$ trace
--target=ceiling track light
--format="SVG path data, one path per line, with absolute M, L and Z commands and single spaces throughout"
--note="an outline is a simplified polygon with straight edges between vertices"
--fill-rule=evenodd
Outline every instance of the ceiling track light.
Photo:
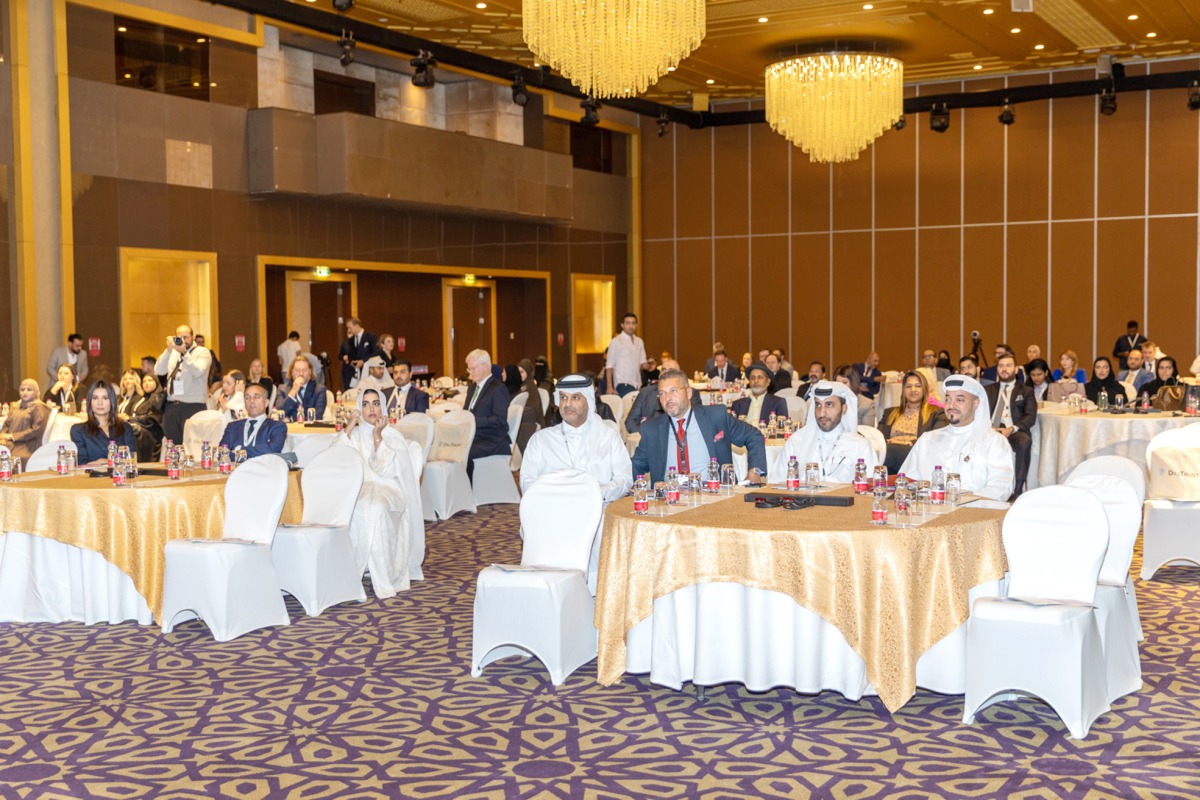
M 349 12 L 355 5 L 355 0 L 332 0 L 332 5 L 335 10 L 341 13 Z
M 354 51 L 356 46 L 356 42 L 352 31 L 347 31 L 343 30 L 341 38 L 336 42 L 341 49 L 341 53 L 339 60 L 343 67 L 348 67 L 355 59 Z
M 670 120 L 665 110 L 658 115 L 657 122 L 658 129 L 657 136 L 660 138 L 665 137 L 669 130 Z
M 1188 109 L 1194 111 L 1200 110 L 1200 81 L 1193 81 L 1188 89 L 1187 104 Z
M 999 122 L 1004 125 L 1012 125 L 1015 121 L 1015 115 L 1013 106 L 1007 98 L 998 117 Z
M 596 98 L 588 96 L 580 103 L 580 107 L 584 109 L 584 113 L 580 121 L 582 124 L 592 126 L 598 125 L 600 121 L 598 114 L 598 110 L 601 104 Z
M 1110 116 L 1116 113 L 1117 109 L 1117 102 L 1115 88 L 1111 86 L 1103 90 L 1100 96 L 1099 110 L 1102 115 Z
M 943 103 L 931 109 L 929 116 L 929 126 L 932 131 L 940 133 L 944 133 L 950 128 L 950 114 L 945 103 Z
M 420 88 L 431 88 L 437 83 L 433 68 L 438 64 L 430 51 L 422 50 L 410 61 L 410 65 L 415 69 L 412 78 L 412 86 Z
M 906 127 L 907 123 L 906 116 L 902 113 L 893 125 L 893 130 L 898 131 L 902 130 Z
M 529 92 L 524 79 L 519 73 L 514 79 L 512 83 L 512 99 L 513 103 L 521 107 L 526 106 L 530 98 Z

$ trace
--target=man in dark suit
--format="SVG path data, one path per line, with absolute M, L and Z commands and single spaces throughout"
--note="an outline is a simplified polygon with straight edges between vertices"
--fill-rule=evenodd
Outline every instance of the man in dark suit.
M 713 358 L 713 366 L 707 369 L 706 373 L 708 378 L 718 378 L 726 383 L 730 383 L 739 377 L 739 370 L 733 365 L 729 363 L 725 349 L 722 349 L 715 352 Z
M 998 375 L 998 362 L 1005 354 L 1014 355 L 1014 351 L 1005 343 L 996 344 L 995 353 L 996 365 L 984 369 L 980 374 L 979 381 L 982 385 L 987 386 L 999 380 Z M 1020 383 L 1028 383 L 1023 368 L 1017 367 L 1016 370 L 1017 381 Z
M 1129 369 L 1127 359 L 1130 352 L 1139 349 L 1148 339 L 1139 332 L 1139 324 L 1137 320 L 1128 320 L 1127 325 L 1127 330 L 1126 334 L 1118 338 L 1113 349 L 1113 356 L 1119 359 L 1121 370 Z
M 737 417 L 745 416 L 748 423 L 757 426 L 760 421 L 767 422 L 773 412 L 778 417 L 788 417 L 788 408 L 784 399 L 768 392 L 771 381 L 771 371 L 762 363 L 756 363 L 747 368 L 747 379 L 750 385 L 751 396 L 737 399 L 730 408 Z
M 771 387 L 769 391 L 773 394 L 778 391 L 785 388 L 790 388 L 793 384 L 793 377 L 791 371 L 784 369 L 781 365 L 780 358 L 773 353 L 769 353 L 762 362 L 772 373 Z
M 424 413 L 428 411 L 430 401 L 429 394 L 415 386 L 412 381 L 412 364 L 408 361 L 398 361 L 393 366 L 392 372 L 396 386 L 391 398 L 390 406 L 402 407 L 405 413 Z
M 662 408 L 659 402 L 657 381 L 640 389 L 631 406 L 625 420 L 625 427 L 630 434 L 640 433 L 642 424 L 663 414 Z M 673 359 L 664 359 L 661 363 L 661 371 L 674 370 L 680 370 L 679 364 Z M 693 392 L 691 402 L 693 406 L 698 407 L 703 405 L 702 400 L 699 393 Z
M 245 407 L 247 418 L 234 421 L 225 428 L 220 444 L 228 447 L 231 453 L 241 450 L 245 452 L 247 458 L 254 458 L 262 455 L 282 453 L 287 437 L 287 425 L 282 422 L 269 419 L 266 415 L 269 394 L 261 384 L 247 384 L 244 394 Z
M 276 406 L 283 411 L 288 421 L 303 421 L 308 409 L 313 409 L 315 418 L 319 421 L 323 417 L 327 400 L 325 387 L 314 379 L 311 364 L 306 358 L 297 357 L 290 368 L 291 380 L 277 396 Z
M 377 341 L 375 335 L 364 330 L 360 320 L 356 317 L 350 317 L 346 322 L 347 337 L 339 348 L 339 360 L 341 364 L 342 391 L 352 387 L 361 373 L 363 362 L 377 353 Z
M 997 382 L 984 387 L 992 413 L 992 426 L 1007 438 L 1014 453 L 1014 498 L 1024 491 L 1030 463 L 1032 442 L 1031 431 L 1037 416 L 1037 401 L 1034 389 L 1018 379 L 1015 356 L 1010 351 L 1000 357 L 996 365 Z
M 879 361 L 879 354 L 871 351 L 865 362 L 856 363 L 851 366 L 858 372 L 860 378 L 861 394 L 873 398 L 877 395 L 882 377 L 882 374 L 878 367 Z
M 666 413 L 641 425 L 641 440 L 632 458 L 633 476 L 649 473 L 651 482 L 664 480 L 668 469 L 674 467 L 680 472 L 694 472 L 703 475 L 712 457 L 721 465 L 732 464 L 732 445 L 747 447 L 750 483 L 760 484 L 765 481 L 767 466 L 764 438 L 758 430 L 728 414 L 723 406 L 691 406 L 693 392 L 686 375 L 678 370 L 664 370 L 658 381 L 658 397 Z
M 808 401 L 812 389 L 816 383 L 825 378 L 825 365 L 819 361 L 810 362 L 807 379 L 800 384 L 797 390 L 797 396 Z
M 507 414 L 510 398 L 506 387 L 501 381 L 493 377 L 491 359 L 487 351 L 478 349 L 470 352 L 466 358 L 467 372 L 472 382 L 464 401 L 464 409 L 474 414 L 476 421 L 476 428 L 468 456 L 467 467 L 468 476 L 473 480 L 473 467 L 475 459 L 493 455 L 509 455 L 511 451 Z

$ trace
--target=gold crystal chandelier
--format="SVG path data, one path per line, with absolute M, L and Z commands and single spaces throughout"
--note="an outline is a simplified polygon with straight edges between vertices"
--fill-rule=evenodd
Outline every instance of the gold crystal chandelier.
M 805 152 L 814 162 L 825 163 L 852 160 L 901 117 L 903 112 L 903 63 L 896 59 L 874 53 L 836 52 L 796 56 L 772 64 L 765 69 L 765 116 L 771 127 Z
M 587 95 L 597 98 L 629 97 L 641 93 L 694 50 L 704 37 L 706 29 L 705 0 L 523 0 L 523 31 L 525 42 L 538 59 L 556 69 Z

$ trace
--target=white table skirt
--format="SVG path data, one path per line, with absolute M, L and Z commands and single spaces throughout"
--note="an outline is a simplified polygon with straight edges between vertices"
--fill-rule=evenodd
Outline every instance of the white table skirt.
M 1145 469 L 1145 451 L 1150 440 L 1159 433 L 1187 425 L 1198 420 L 1191 417 L 1154 414 L 1149 416 L 1129 414 L 1113 415 L 1092 412 L 1083 415 L 1066 413 L 1060 410 L 1039 410 L 1037 423 L 1033 430 L 1033 452 L 1029 488 L 1059 484 L 1075 466 L 1089 458 L 1104 455 L 1126 456 Z
M 831 689 L 852 700 L 877 693 L 867 680 L 864 660 L 850 648 L 840 631 L 784 594 L 731 583 L 708 583 L 684 587 L 655 601 L 653 614 L 632 628 L 627 635 L 626 672 L 649 675 L 652 682 L 678 691 L 686 681 L 705 686 L 739 682 L 752 691 L 765 691 L 775 687 L 789 687 L 808 695 Z M 917 685 L 943 694 L 965 693 L 966 623 L 922 654 L 917 665 Z M 969 599 L 1001 595 L 1004 582 L 996 580 L 971 589 Z
M 86 417 L 80 416 L 65 415 L 61 413 L 55 416 L 55 420 L 49 432 L 49 436 L 45 440 L 46 442 L 60 440 L 69 440 L 71 427 L 86 421 Z
M 112 623 L 134 620 L 143 625 L 153 625 L 153 617 L 143 597 L 139 594 L 128 576 L 98 553 L 42 537 L 15 532 L 0 535 L 0 620 L 22 622 L 52 622 L 79 621 L 87 624 Z
M 786 462 L 784 458 L 784 439 L 778 438 L 767 442 L 765 446 L 767 458 L 769 483 L 784 483 L 786 479 Z M 736 446 L 732 448 L 734 466 L 739 481 L 745 480 L 748 473 L 748 453 L 744 447 Z

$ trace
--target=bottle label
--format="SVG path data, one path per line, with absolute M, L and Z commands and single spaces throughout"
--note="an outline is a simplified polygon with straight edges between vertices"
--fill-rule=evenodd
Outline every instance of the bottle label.
M 124 471 L 122 470 L 115 470 L 112 475 L 113 484 L 117 486 L 125 485 L 126 481 Z
M 634 504 L 634 512 L 647 512 L 649 504 L 647 500 L 635 500 L 633 506 Z
M 798 477 L 789 477 L 786 481 L 786 488 L 789 490 L 798 490 L 800 487 L 800 481 Z
M 860 481 L 856 480 L 853 485 L 854 490 L 856 494 L 867 494 L 870 490 L 870 484 L 865 479 Z
M 68 474 L 68 464 L 64 461 L 56 464 L 56 470 L 58 474 Z M 111 469 L 111 459 L 109 462 L 109 466 Z
M 707 491 L 711 492 L 715 492 L 719 491 L 720 485 L 720 480 L 706 480 L 706 487 Z
M 12 476 L 12 472 L 10 467 L 0 467 L 0 480 L 7 481 L 11 480 Z
M 885 525 L 887 522 L 887 509 L 872 509 L 872 524 L 881 525 Z
M 168 479 L 180 479 L 180 471 L 178 467 L 168 467 L 167 474 Z
M 668 490 L 667 495 L 667 501 L 670 503 L 678 503 L 680 499 L 680 492 L 677 488 L 673 490 Z
M 219 465 L 219 472 L 223 474 L 230 474 L 232 470 L 232 462 L 224 462 Z
M 211 456 L 207 458 L 202 458 L 200 462 L 200 467 L 203 469 L 211 469 L 212 465 L 212 461 Z
M 107 459 L 107 466 L 110 471 L 113 467 L 113 457 L 110 455 Z M 61 470 L 65 472 L 65 469 Z
M 933 504 L 944 504 L 946 493 L 944 489 L 932 489 L 930 492 L 930 499 Z

